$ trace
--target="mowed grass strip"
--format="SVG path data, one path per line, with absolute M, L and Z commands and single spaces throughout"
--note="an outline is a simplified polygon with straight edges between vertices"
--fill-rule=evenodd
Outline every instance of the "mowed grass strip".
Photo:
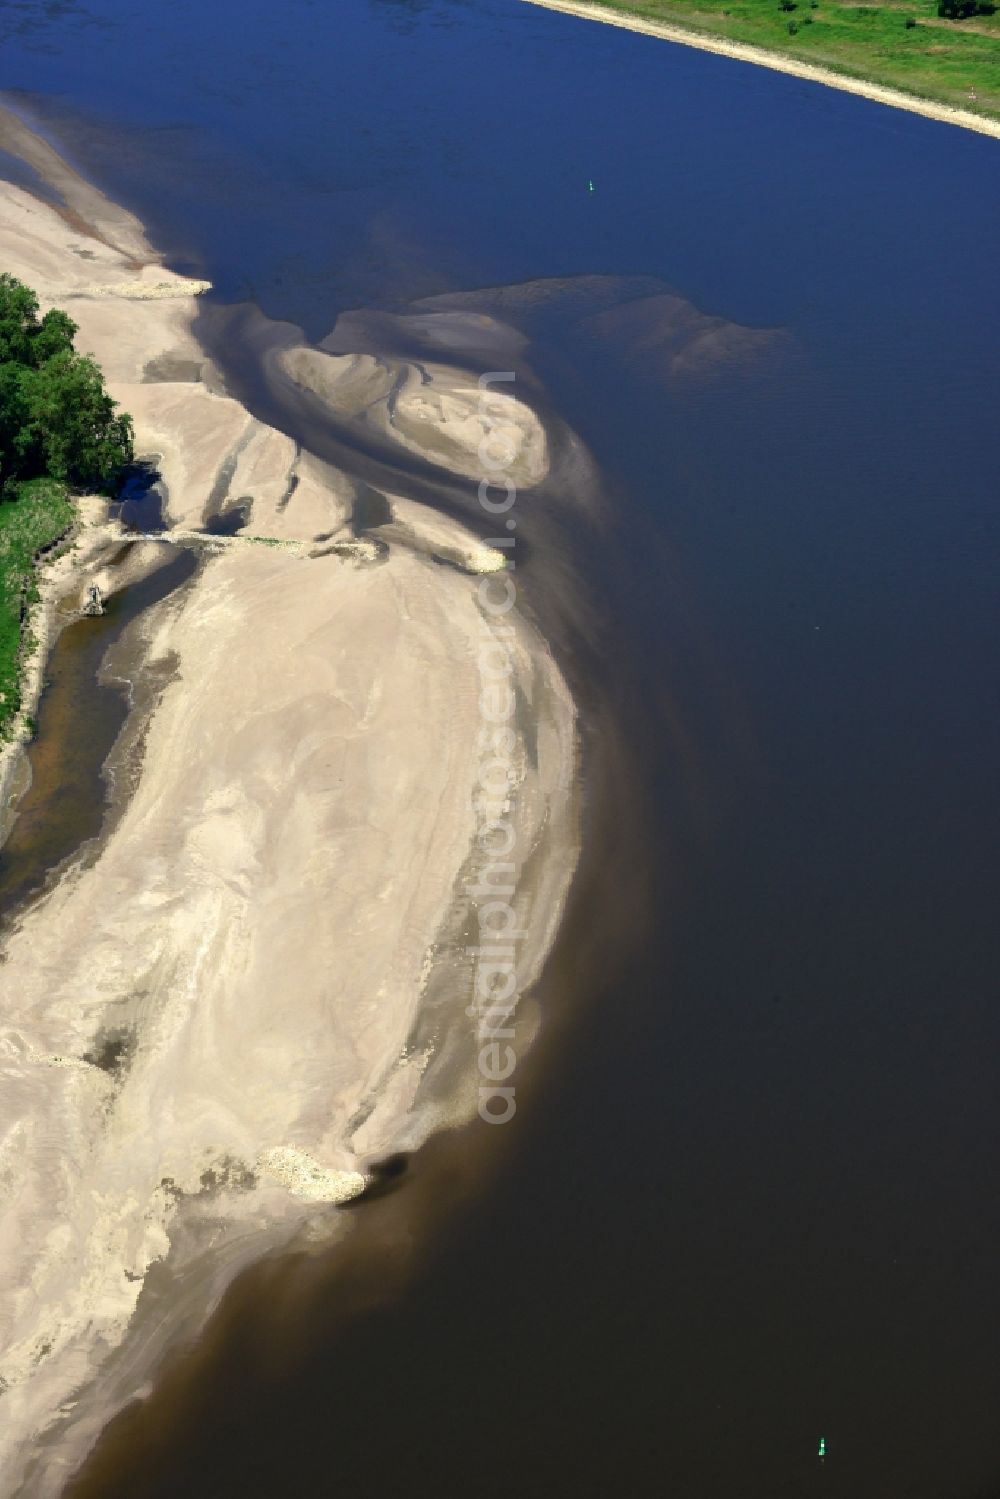
M 766 49 L 821 67 L 1000 120 L 1000 11 L 957 22 L 938 17 L 936 0 L 869 5 L 819 0 L 785 0 L 792 7 L 784 10 L 778 0 L 734 0 L 726 5 L 695 0 L 593 0 L 604 8 Z
M 38 551 L 55 543 L 72 525 L 75 513 L 65 486 L 57 481 L 45 478 L 22 483 L 16 499 L 0 502 L 0 738 L 7 736 L 21 705 L 21 673 L 23 637 L 27 627 L 27 616 L 22 622 L 22 610 L 29 611 L 38 598 L 35 557 Z

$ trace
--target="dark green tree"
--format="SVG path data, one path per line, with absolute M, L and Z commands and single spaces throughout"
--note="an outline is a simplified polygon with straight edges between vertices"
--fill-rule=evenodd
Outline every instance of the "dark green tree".
M 39 303 L 32 290 L 5 272 L 0 275 L 0 484 L 9 491 L 10 482 L 49 475 L 77 487 L 111 489 L 134 458 L 132 420 L 120 411 L 106 390 L 101 372 L 93 360 L 77 353 L 72 345 L 78 326 L 63 311 L 51 310 L 39 319 Z
M 73 340 L 78 329 L 72 319 L 62 310 L 52 309 L 44 315 L 39 325 L 37 333 L 33 334 L 31 341 L 32 352 L 37 367 L 55 355 L 73 352 Z
M 938 13 L 939 17 L 958 20 L 967 19 L 976 15 L 991 15 L 995 13 L 997 7 L 993 0 L 939 0 L 938 7 Z
M 45 473 L 77 486 L 98 487 L 116 479 L 132 458 L 133 431 L 129 416 L 117 413 L 116 404 L 106 392 L 101 372 L 93 360 L 70 351 L 57 353 L 26 377 L 25 389 L 29 433 L 28 449 Z
M 0 273 L 0 363 L 11 361 L 22 364 L 32 364 L 32 335 L 38 331 L 38 300 L 32 290 L 8 273 Z
M 32 372 L 27 367 L 12 361 L 0 363 L 0 483 L 15 477 L 33 477 L 39 473 L 37 465 L 32 465 L 31 450 L 33 441 L 29 415 L 29 396 L 27 385 Z

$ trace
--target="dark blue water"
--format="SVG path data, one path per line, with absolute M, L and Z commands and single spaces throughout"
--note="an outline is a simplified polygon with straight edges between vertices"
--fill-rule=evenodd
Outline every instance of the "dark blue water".
M 701 387 L 666 381 L 622 343 L 596 347 L 569 318 L 538 321 L 531 356 L 555 408 L 581 432 L 597 458 L 616 525 L 575 542 L 600 638 L 563 643 L 600 760 L 602 713 L 625 729 L 591 811 L 591 857 L 554 982 L 564 996 L 554 1037 L 481 1193 L 445 1170 L 439 1195 L 475 1198 L 440 1226 L 402 1294 L 380 1303 L 369 1285 L 320 1293 L 279 1362 L 255 1333 L 253 1297 L 234 1304 L 212 1361 L 110 1441 L 93 1494 L 538 1494 L 969 1499 L 1000 1493 L 1000 1328 L 998 803 L 1000 526 L 996 494 L 998 143 L 751 68 L 501 0 L 200 5 L 99 3 L 0 8 L 6 83 L 96 178 L 137 211 L 178 264 L 205 270 L 222 301 L 247 299 L 321 337 L 344 309 L 542 277 L 639 274 L 661 278 L 708 313 L 787 330 L 793 350 L 780 374 Z M 545 556 L 527 574 L 543 616 Z

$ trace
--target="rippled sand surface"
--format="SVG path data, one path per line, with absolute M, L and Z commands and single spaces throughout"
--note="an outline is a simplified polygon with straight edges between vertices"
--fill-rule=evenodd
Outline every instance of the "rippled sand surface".
M 518 984 L 530 986 L 552 941 L 577 856 L 575 710 L 564 682 L 538 631 L 517 612 L 486 607 L 504 558 L 455 521 L 409 499 L 385 497 L 385 524 L 374 540 L 356 534 L 353 481 L 254 418 L 230 396 L 190 331 L 199 287 L 163 269 L 134 222 L 63 175 L 45 147 L 43 164 L 76 195 L 71 214 L 13 187 L 3 187 L 2 263 L 69 310 L 136 424 L 139 451 L 156 463 L 167 502 L 167 543 L 200 545 L 196 578 L 141 619 L 141 653 L 150 669 L 170 663 L 169 679 L 145 733 L 129 799 L 94 857 L 71 866 L 5 937 L 0 1036 L 0 1456 L 6 1494 L 55 1495 L 118 1407 L 145 1389 L 167 1346 L 196 1332 L 239 1267 L 268 1251 L 336 1238 L 336 1204 L 361 1191 L 373 1163 L 476 1111 L 479 1078 L 471 961 L 462 944 L 488 891 L 475 896 L 484 756 L 493 753 L 481 702 L 499 668 L 518 702 L 503 747 L 504 787 L 498 804 L 515 830 L 507 878 L 521 930 Z M 472 476 L 483 428 L 464 395 L 426 396 L 416 373 L 403 370 L 403 430 L 384 436 Z M 506 399 L 500 414 L 520 478 L 528 482 L 545 469 L 545 432 L 530 411 Z M 247 522 L 234 538 L 213 544 L 199 534 L 208 518 L 240 502 Z M 77 556 L 76 588 L 106 564 L 93 546 Z

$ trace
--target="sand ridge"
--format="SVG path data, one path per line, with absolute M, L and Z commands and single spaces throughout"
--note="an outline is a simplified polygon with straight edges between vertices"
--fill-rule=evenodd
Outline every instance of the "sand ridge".
M 8 1495 L 55 1496 L 113 1413 L 147 1385 L 175 1331 L 163 1306 L 184 1305 L 183 1330 L 194 1334 L 230 1279 L 257 1255 L 337 1231 L 329 1208 L 359 1191 L 373 1162 L 475 1112 L 478 1080 L 469 960 L 458 940 L 476 913 L 467 878 L 476 861 L 485 692 L 499 656 L 520 704 L 507 747 L 503 805 L 517 836 L 509 858 L 512 904 L 522 929 L 517 980 L 530 989 L 553 941 L 578 854 L 575 708 L 539 632 L 515 609 L 500 616 L 485 606 L 480 584 L 498 587 L 498 557 L 461 524 L 401 499 L 379 539 L 358 541 L 351 528 L 352 482 L 230 399 L 190 329 L 202 288 L 168 272 L 114 208 L 74 187 L 78 210 L 73 220 L 18 187 L 0 185 L 0 262 L 78 320 L 78 345 L 101 362 L 113 393 L 135 415 L 137 443 L 160 475 L 176 544 L 239 501 L 248 521 L 232 542 L 203 543 L 195 579 L 133 625 L 137 653 L 172 670 L 144 736 L 140 773 L 96 860 L 69 868 L 5 938 L 0 981 L 0 1456 Z M 78 551 L 63 582 L 79 590 L 106 565 L 106 546 Z M 462 1059 L 443 1090 L 426 1087 L 438 1048 Z M 160 1267 L 157 1312 L 145 1312 L 144 1287 L 151 1267 Z M 461 458 L 463 406 L 445 451 Z M 103 542 L 120 544 L 120 532 L 102 513 Z M 87 208 L 99 237 L 87 236 L 78 216 Z

